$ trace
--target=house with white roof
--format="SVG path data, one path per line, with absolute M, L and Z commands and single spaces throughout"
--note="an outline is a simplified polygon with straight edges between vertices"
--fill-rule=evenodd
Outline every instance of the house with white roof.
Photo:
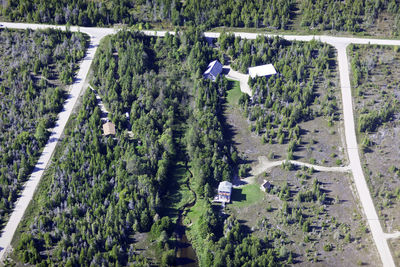
M 211 81 L 215 81 L 217 76 L 221 73 L 223 69 L 223 65 L 217 60 L 213 60 L 208 66 L 207 69 L 203 74 L 203 78 L 213 80 Z
M 232 183 L 231 183 L 227 181 L 223 181 L 222 183 L 221 181 L 218 187 L 218 194 L 217 198 L 219 202 L 224 202 L 229 203 L 230 201 L 232 190 Z
M 273 65 L 271 64 L 265 64 L 267 65 L 262 65 L 254 67 L 250 67 L 248 70 L 249 74 L 251 78 L 267 76 L 275 75 L 277 73 Z

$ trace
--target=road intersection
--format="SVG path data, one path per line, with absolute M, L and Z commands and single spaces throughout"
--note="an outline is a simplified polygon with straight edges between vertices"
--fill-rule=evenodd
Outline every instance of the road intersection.
M 400 46 L 400 40 L 366 39 L 360 38 L 307 35 L 306 36 L 294 35 L 279 35 L 283 38 L 294 41 L 310 41 L 314 39 L 334 46 L 337 50 L 338 64 L 343 107 L 346 147 L 350 163 L 349 168 L 352 173 L 357 192 L 383 265 L 389 267 L 395 266 L 388 244 L 387 239 L 400 237 L 400 233 L 384 233 L 378 216 L 366 181 L 363 172 L 359 155 L 354 119 L 350 81 L 349 63 L 346 51 L 348 44 L 372 44 Z M 20 198 L 18 200 L 6 226 L 3 231 L 0 238 L 0 261 L 2 260 L 10 244 L 18 225 L 21 220 L 26 209 L 33 196 L 44 170 L 50 161 L 52 154 L 70 116 L 79 96 L 85 88 L 84 83 L 96 51 L 101 39 L 108 35 L 118 32 L 113 28 L 94 28 L 71 26 L 72 27 L 38 24 L 12 23 L 1 22 L 2 27 L 17 29 L 38 29 L 55 28 L 63 30 L 78 31 L 88 34 L 90 37 L 90 45 L 86 55 L 80 64 L 80 68 L 70 91 L 70 98 L 65 102 L 63 111 L 58 116 L 56 127 L 52 130 L 51 135 L 34 170 L 26 184 Z M 240 32 L 234 34 L 243 38 L 250 39 L 254 39 L 261 34 Z M 143 31 L 144 34 L 151 36 L 164 36 L 167 31 Z M 207 32 L 203 34 L 208 38 L 218 38 L 220 33 Z M 266 36 L 276 36 L 267 34 Z

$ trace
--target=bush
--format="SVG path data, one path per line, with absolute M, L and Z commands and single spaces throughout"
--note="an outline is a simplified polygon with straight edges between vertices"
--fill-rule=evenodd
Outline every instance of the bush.
M 161 266 L 172 266 L 175 262 L 175 251 L 173 250 L 168 250 L 162 254 L 161 262 Z
M 323 248 L 324 250 L 324 251 L 328 252 L 332 250 L 332 245 L 330 244 L 325 244 Z

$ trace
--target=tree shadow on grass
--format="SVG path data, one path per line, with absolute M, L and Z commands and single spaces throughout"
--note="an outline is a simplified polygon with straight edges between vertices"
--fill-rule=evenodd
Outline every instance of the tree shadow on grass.
M 234 201 L 240 202 L 242 201 L 246 201 L 246 195 L 242 193 L 242 188 L 234 188 L 232 189 L 231 200 Z

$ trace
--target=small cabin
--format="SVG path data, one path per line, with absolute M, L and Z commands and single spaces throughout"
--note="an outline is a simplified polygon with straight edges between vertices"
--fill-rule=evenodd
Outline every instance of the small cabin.
M 254 67 L 250 67 L 248 70 L 249 74 L 251 78 L 267 76 L 275 75 L 277 73 L 276 70 L 272 64 L 265 64 L 267 65 L 262 65 Z
M 115 129 L 115 125 L 111 122 L 109 121 L 104 124 L 103 125 L 103 135 L 107 136 L 110 135 L 115 135 L 116 133 Z
M 203 78 L 205 79 L 209 79 L 213 81 L 215 81 L 218 75 L 222 73 L 223 67 L 223 66 L 218 60 L 214 60 L 208 65 L 207 69 L 203 74 Z
M 269 192 L 269 190 L 270 190 L 272 186 L 270 182 L 266 180 L 264 180 L 264 182 L 260 187 L 261 190 L 265 192 Z
M 221 181 L 218 187 L 218 198 L 219 202 L 225 202 L 229 203 L 231 198 L 232 188 L 232 183 L 225 181 L 222 182 Z

